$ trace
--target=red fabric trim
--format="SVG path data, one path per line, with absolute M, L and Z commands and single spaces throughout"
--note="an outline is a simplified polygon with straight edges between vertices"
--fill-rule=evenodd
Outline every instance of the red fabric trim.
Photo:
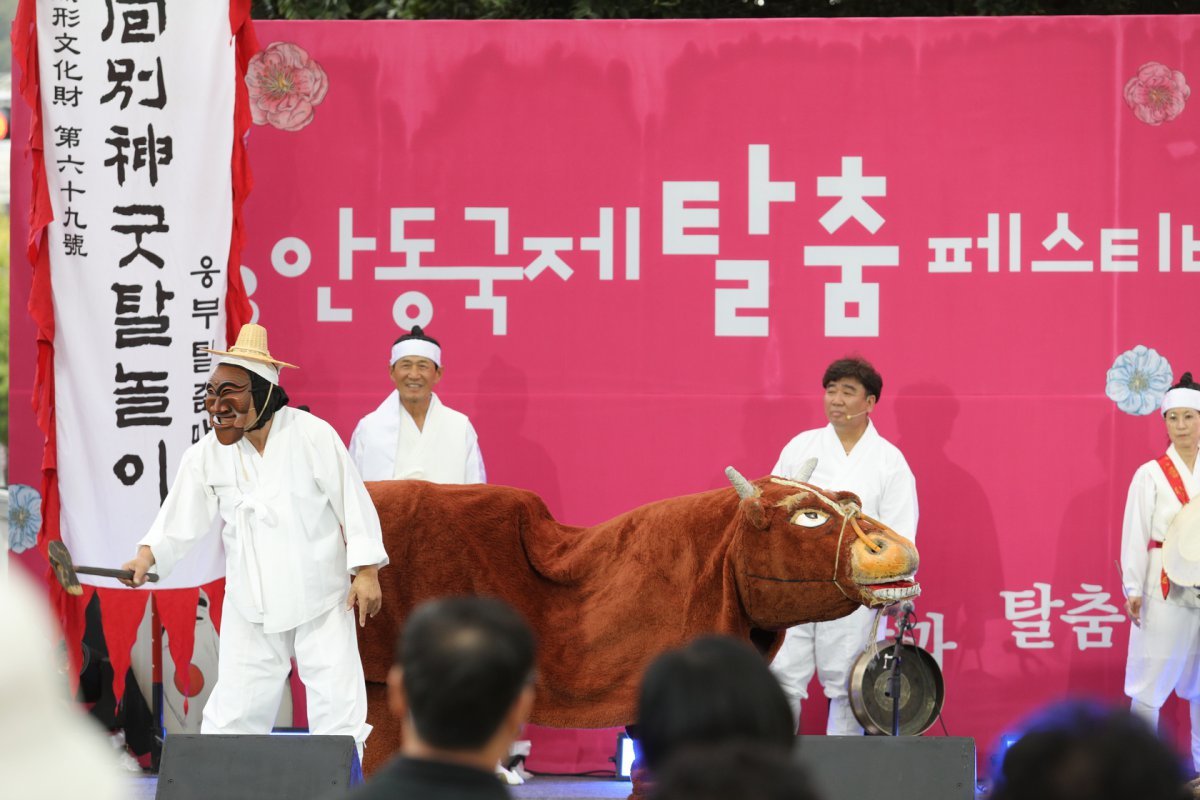
M 102 626 L 113 672 L 113 691 L 118 703 L 124 695 L 126 673 L 131 663 L 130 651 L 137 638 L 138 629 L 146 611 L 146 605 L 151 593 L 143 590 L 96 588 L 95 591 L 99 598 Z
M 159 615 L 159 619 L 169 638 L 169 651 L 174 663 L 177 684 L 182 680 L 185 709 L 185 714 L 190 683 L 190 667 L 193 656 L 199 587 L 185 589 L 154 591 L 154 599 Z
M 37 359 L 32 396 L 32 405 L 38 425 L 45 438 L 42 462 L 41 495 L 42 526 L 38 535 L 38 548 L 48 561 L 47 547 L 49 542 L 61 538 L 59 526 L 60 500 L 57 479 L 57 454 L 53 344 L 55 332 L 49 253 L 45 245 L 46 227 L 53 217 L 45 171 L 43 124 L 40 103 L 39 63 L 36 33 L 36 0 L 20 0 L 12 28 L 13 64 L 20 71 L 19 92 L 31 112 L 29 134 L 25 143 L 32 168 L 28 238 L 26 245 L 27 258 L 34 272 L 27 308 L 36 327 Z M 66 642 L 73 689 L 77 684 L 82 655 L 81 644 L 86 622 L 86 608 L 92 594 L 88 586 L 80 598 L 67 594 L 56 580 L 51 578 L 49 601 L 63 631 Z
M 1190 500 L 1188 493 L 1183 483 L 1182 477 L 1168 455 L 1164 454 L 1157 461 L 1175 495 L 1180 502 L 1184 505 L 1188 504 Z
M 1147 545 L 1147 550 L 1151 550 L 1164 547 L 1164 542 L 1156 540 L 1150 540 Z
M 229 12 L 231 33 L 236 39 L 236 65 L 234 131 L 231 161 L 232 191 L 233 196 L 231 237 L 227 266 L 226 314 L 227 318 L 226 342 L 233 342 L 243 324 L 250 322 L 252 313 L 249 299 L 240 274 L 240 257 L 245 238 L 243 211 L 245 200 L 252 188 L 253 181 L 246 150 L 246 138 L 252 122 L 245 76 L 251 57 L 261 49 L 255 33 L 250 15 L 252 0 L 230 0 Z
M 209 599 L 209 608 L 210 618 L 218 635 L 220 634 L 223 609 L 223 602 L 225 594 L 225 579 L 222 578 L 199 587 L 204 590 Z

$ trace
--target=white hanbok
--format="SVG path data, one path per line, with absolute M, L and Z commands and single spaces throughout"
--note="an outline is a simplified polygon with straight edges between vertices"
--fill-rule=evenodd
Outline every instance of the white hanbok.
M 293 656 L 307 691 L 309 726 L 311 733 L 353 735 L 360 744 L 367 738 L 365 683 L 354 629 L 356 612 L 345 608 L 351 577 L 360 566 L 383 566 L 388 563 L 376 510 L 337 433 L 329 424 L 305 412 L 286 407 L 275 411 L 262 455 L 245 437 L 229 447 L 219 443 L 212 431 L 185 452 L 176 479 L 147 536 L 138 543 L 151 547 L 158 573 L 165 576 L 219 520 L 226 557 L 226 591 L 216 685 L 204 709 L 202 733 L 269 733 Z
M 1141 625 L 1131 627 L 1126 668 L 1125 692 L 1132 700 L 1132 710 L 1156 728 L 1160 709 L 1172 691 L 1191 704 L 1192 754 L 1194 768 L 1200 773 L 1200 609 L 1196 591 L 1171 583 L 1165 600 L 1161 591 L 1162 548 L 1149 546 L 1151 541 L 1163 542 L 1168 528 L 1182 506 L 1157 460 L 1139 466 L 1131 482 L 1122 527 L 1121 558 L 1123 586 L 1128 597 L 1142 597 Z M 1178 471 L 1192 503 L 1200 496 L 1200 471 L 1189 470 L 1172 445 L 1166 453 Z
M 771 474 L 792 479 L 809 458 L 818 458 L 816 470 L 807 482 L 831 491 L 852 491 L 860 497 L 863 512 L 914 541 L 918 515 L 915 478 L 901 452 L 878 433 L 872 422 L 868 421 L 867 430 L 847 455 L 832 425 L 800 433 L 785 446 Z M 863 730 L 854 717 L 849 703 L 848 684 L 853 663 L 868 644 L 874 612 L 863 606 L 846 617 L 831 621 L 792 626 L 770 667 L 787 694 L 797 725 L 809 683 L 815 671 L 830 702 L 827 735 L 861 735 Z
M 442 404 L 437 395 L 433 394 L 422 428 L 418 428 L 410 414 L 402 408 L 398 392 L 394 390 L 376 410 L 362 418 L 353 432 L 350 443 L 350 456 L 364 480 L 418 479 L 436 483 L 457 484 L 486 483 L 486 474 L 476 432 L 467 416 Z

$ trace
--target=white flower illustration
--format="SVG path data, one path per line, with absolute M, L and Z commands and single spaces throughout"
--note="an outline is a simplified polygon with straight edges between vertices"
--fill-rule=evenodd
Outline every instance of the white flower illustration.
M 9 532 L 9 548 L 15 553 L 20 553 L 35 546 L 42 519 L 40 507 L 42 498 L 37 490 L 27 485 L 16 484 L 9 486 L 9 508 L 8 512 Z
M 1118 356 L 1107 373 L 1105 394 L 1115 402 L 1120 410 L 1133 415 L 1147 415 L 1158 409 L 1172 382 L 1172 370 L 1167 360 L 1153 349 L 1140 344 Z

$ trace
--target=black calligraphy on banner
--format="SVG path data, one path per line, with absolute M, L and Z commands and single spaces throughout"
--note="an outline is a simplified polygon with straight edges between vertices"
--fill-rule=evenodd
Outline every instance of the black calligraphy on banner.
M 105 0 L 107 16 L 107 22 L 101 34 L 102 41 L 109 42 L 118 26 L 120 30 L 119 41 L 124 44 L 149 43 L 155 42 L 159 34 L 165 32 L 167 19 L 165 0 Z
M 201 340 L 192 342 L 193 373 L 207 375 L 213 370 L 212 354 L 204 349 L 210 349 L 214 346 L 212 340 Z M 196 413 L 201 413 L 203 409 L 203 402 L 204 384 L 199 384 L 200 392 L 200 405 L 194 409 Z
M 138 69 L 133 58 L 111 59 L 107 61 L 107 79 L 110 85 L 109 91 L 99 99 L 102 104 L 107 104 L 120 96 L 119 109 L 126 110 L 134 94 L 133 82 L 149 84 L 153 91 L 153 95 L 140 86 L 143 95 L 138 98 L 138 104 L 162 110 L 166 105 L 167 97 L 162 67 L 161 57 L 155 57 L 155 69 Z
M 116 424 L 118 428 L 141 426 L 169 426 L 173 419 L 166 414 L 169 407 L 168 388 L 168 372 L 153 370 L 143 371 L 127 370 L 122 362 L 117 362 L 114 382 L 118 387 L 112 392 L 116 397 Z
M 116 303 L 114 323 L 115 335 L 115 345 L 118 349 L 148 346 L 169 346 L 173 340 L 168 334 L 170 327 L 170 315 L 165 312 L 167 302 L 175 297 L 175 293 L 163 288 L 161 281 L 155 281 L 153 314 L 142 312 L 142 298 L 143 286 L 139 284 L 126 284 L 114 283 L 111 287 L 116 296 Z
M 119 481 L 126 486 L 134 486 L 143 475 L 145 468 L 142 458 L 135 454 L 124 454 L 113 466 L 113 472 Z M 169 488 L 167 476 L 167 453 L 165 441 L 159 440 L 157 444 L 157 455 L 159 499 L 160 505 L 165 499 Z
M 55 144 L 56 155 L 66 154 L 56 159 L 60 173 L 70 166 L 76 175 L 82 175 L 85 162 L 74 158 L 73 151 L 81 146 L 81 127 L 59 125 L 53 129 L 58 138 Z M 62 227 L 64 232 L 62 243 L 67 256 L 87 257 L 84 231 L 88 226 L 81 219 L 78 211 L 72 208 L 69 203 L 73 195 L 68 193 L 68 204 L 63 213 Z M 74 227 L 74 232 L 68 231 Z
M 171 163 L 173 152 L 172 138 L 168 136 L 156 136 L 153 124 L 147 126 L 145 136 L 131 136 L 128 127 L 114 125 L 109 129 L 113 135 L 105 141 L 113 150 L 113 155 L 103 162 L 105 166 L 115 166 L 118 185 L 124 186 L 126 179 L 126 167 L 135 173 L 145 168 L 150 186 L 156 186 L 158 182 L 158 168 Z
M 166 0 L 104 0 L 104 23 L 99 44 L 107 48 L 102 61 L 106 83 L 97 101 L 100 109 L 109 113 L 102 124 L 106 132 L 103 164 L 119 190 L 107 227 L 127 242 L 113 253 L 116 263 L 110 265 L 133 278 L 111 283 L 114 298 L 114 340 L 117 351 L 130 354 L 115 363 L 116 427 L 169 426 L 172 422 L 168 392 L 174 368 L 170 358 L 155 360 L 150 370 L 137 357 L 142 348 L 172 346 L 172 305 L 178 291 L 166 257 L 172 251 L 167 238 L 171 231 L 168 209 L 156 192 L 175 158 L 174 139 L 168 130 L 170 119 L 164 115 L 147 122 L 144 117 L 124 117 L 134 111 L 166 112 L 168 101 L 167 79 L 161 54 L 168 22 Z M 142 458 L 132 452 L 119 459 L 113 470 L 124 485 L 133 486 L 142 475 Z M 166 496 L 167 445 L 164 439 L 158 447 L 160 501 Z M 150 266 L 162 276 L 154 282 L 138 280 Z
M 114 224 L 110 229 L 117 233 L 134 236 L 133 249 L 119 260 L 118 266 L 126 267 L 140 256 L 161 270 L 164 266 L 164 260 L 158 254 L 143 247 L 143 238 L 152 233 L 167 233 L 170 229 L 165 220 L 165 208 L 160 205 L 130 205 L 126 206 L 113 206 L 113 213 L 123 217 L 150 217 L 152 222 L 131 222 L 127 224 Z

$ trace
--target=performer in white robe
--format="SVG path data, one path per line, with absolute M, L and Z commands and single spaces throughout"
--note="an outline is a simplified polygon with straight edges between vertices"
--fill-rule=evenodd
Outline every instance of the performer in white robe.
M 432 390 L 443 375 L 440 343 L 425 334 L 417 325 L 412 332 L 397 339 L 390 352 L 389 371 L 395 389 L 376 410 L 361 419 L 350 438 L 350 455 L 364 480 L 417 479 L 451 484 L 486 483 L 486 474 L 476 432 L 467 416 L 444 405 Z
M 825 411 L 830 424 L 823 428 L 803 432 L 787 443 L 771 473 L 792 479 L 809 458 L 817 458 L 816 470 L 807 482 L 834 491 L 852 491 L 860 497 L 863 513 L 879 520 L 910 540 L 915 538 L 918 513 L 915 479 L 900 451 L 880 435 L 868 418 L 881 392 L 882 380 L 869 363 L 859 359 L 842 359 L 831 364 L 823 377 Z M 771 667 L 787 695 L 798 725 L 802 701 L 807 698 L 807 687 L 815 671 L 830 702 L 827 730 L 828 735 L 861 735 L 863 731 L 849 706 L 848 685 L 852 664 L 868 644 L 874 613 L 863 606 L 847 617 L 833 621 L 803 624 L 789 629 Z
M 1172 691 L 1190 703 L 1193 766 L 1200 774 L 1200 596 L 1195 589 L 1184 588 L 1167 579 L 1162 567 L 1162 545 L 1171 522 L 1183 507 L 1185 497 L 1192 503 L 1200 496 L 1200 474 L 1197 470 L 1197 453 L 1200 448 L 1200 387 L 1193 383 L 1189 372 L 1164 397 L 1162 410 L 1171 443 L 1163 460 L 1152 460 L 1137 468 L 1130 487 L 1122 527 L 1121 561 L 1126 610 L 1134 625 L 1130 632 L 1124 692 L 1132 699 L 1131 709 L 1157 729 L 1159 711 Z
M 245 325 L 229 352 L 212 351 L 220 357 L 206 388 L 206 405 L 214 429 L 185 452 L 176 479 L 148 534 L 139 543 L 138 556 L 125 566 L 135 572 L 129 585 L 141 585 L 152 565 L 164 577 L 219 520 L 226 557 L 226 590 L 216 686 L 204 708 L 201 733 L 269 734 L 293 658 L 306 689 L 310 733 L 352 735 L 361 747 L 368 735 L 365 682 L 354 629 L 356 604 L 361 625 L 382 606 L 377 570 L 388 563 L 376 510 L 339 437 L 331 426 L 310 414 L 286 406 L 287 397 L 278 384 L 278 367 L 291 365 L 271 358 L 262 326 Z

